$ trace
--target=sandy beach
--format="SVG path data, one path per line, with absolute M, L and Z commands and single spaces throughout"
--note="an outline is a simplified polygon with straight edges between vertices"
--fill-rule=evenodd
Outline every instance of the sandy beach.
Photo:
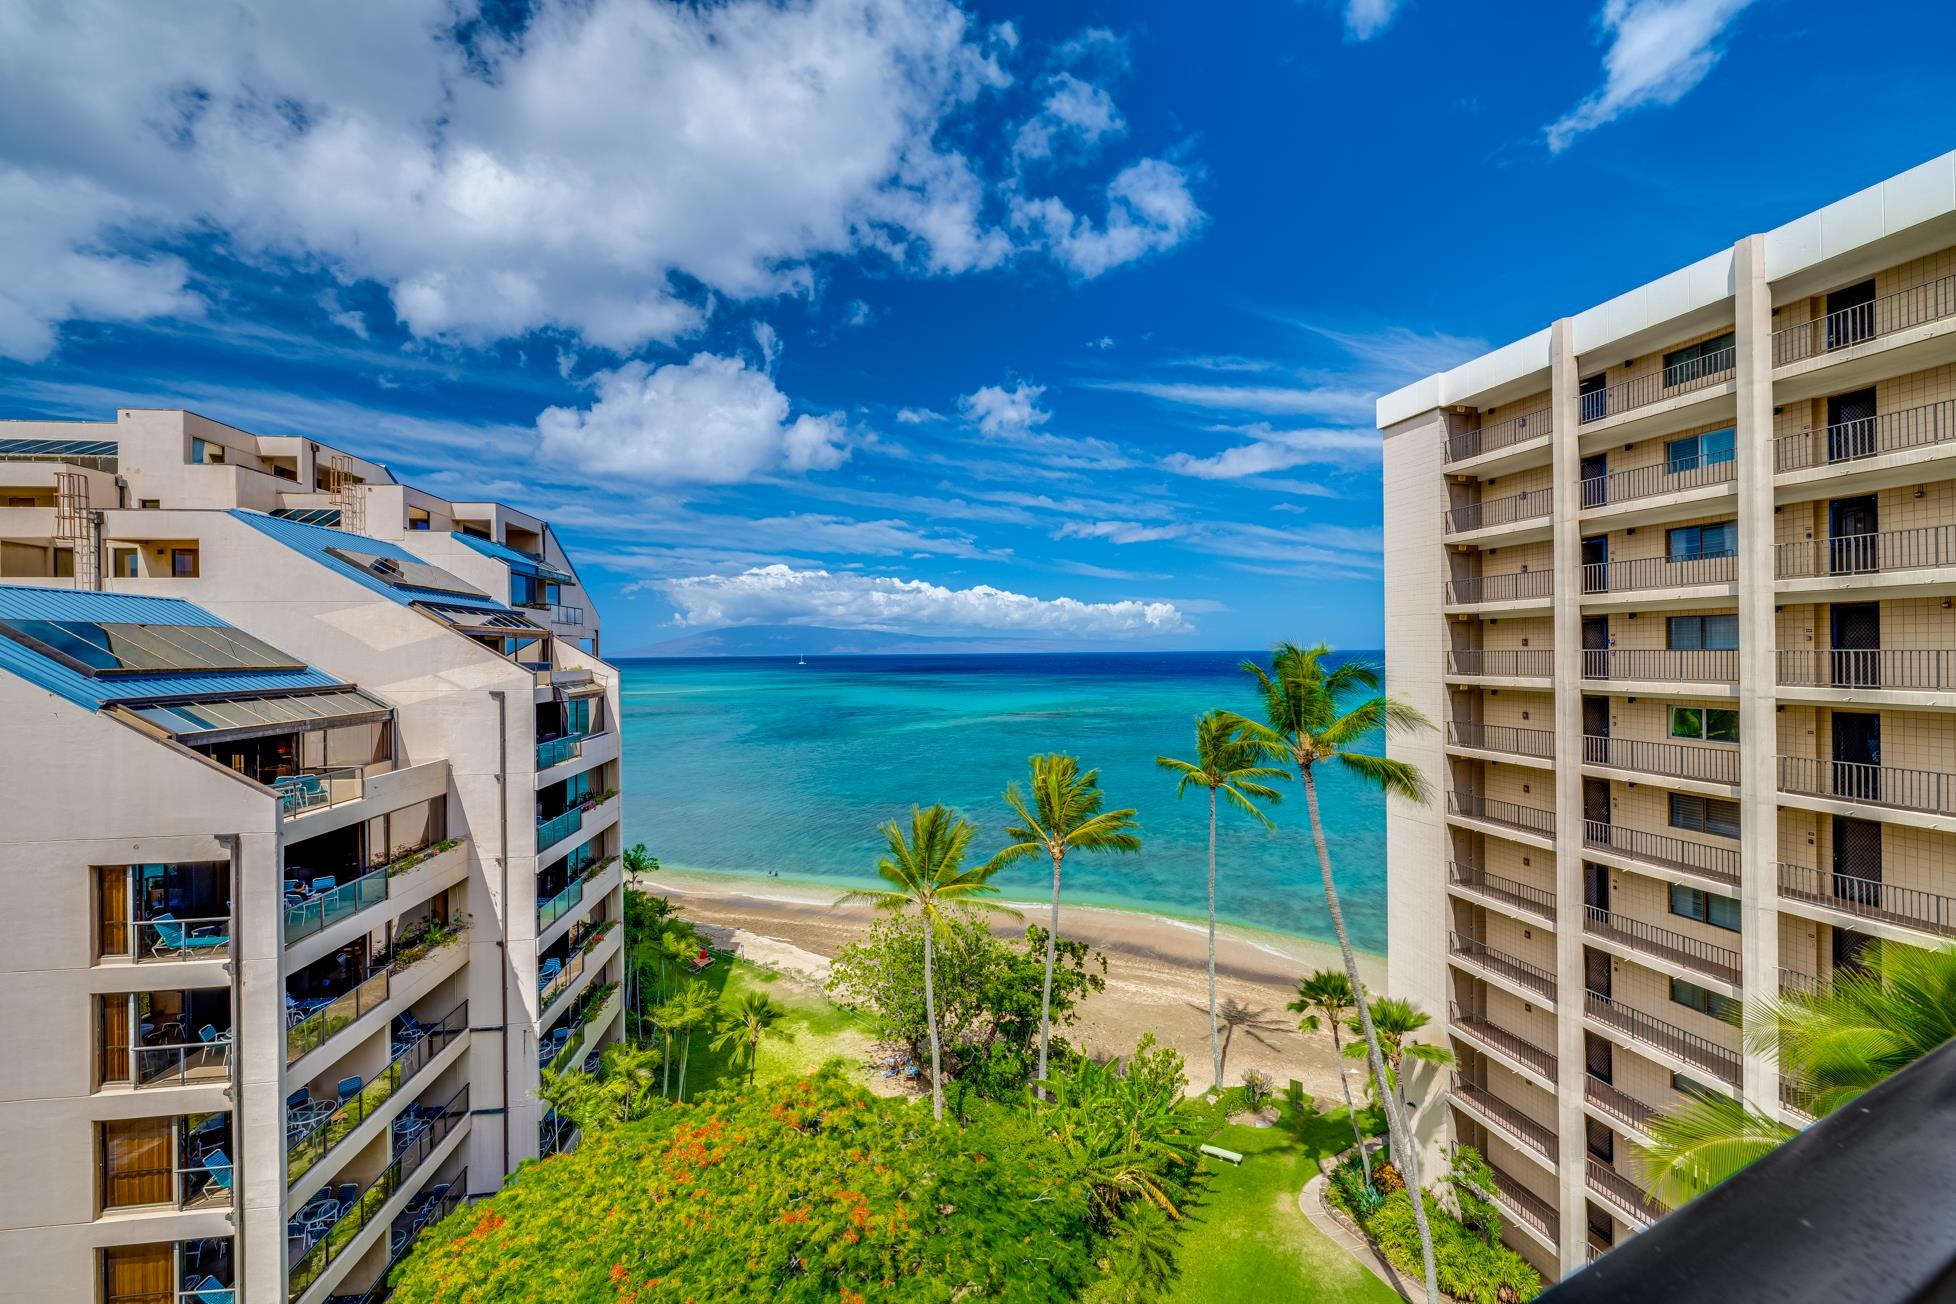
M 1107 956 L 1107 990 L 1087 1000 L 1069 1036 L 1090 1053 L 1126 1054 L 1146 1031 L 1183 1053 L 1194 1087 L 1207 1088 L 1209 1071 L 1205 927 L 1199 924 L 1112 908 L 1062 905 L 1061 935 L 1085 941 Z M 1340 1099 L 1339 1068 L 1328 1035 L 1299 1033 L 1296 1016 L 1285 1008 L 1302 973 L 1339 964 L 1336 946 L 1219 925 L 1217 944 L 1218 1003 L 1225 1016 L 1225 1082 L 1234 1085 L 1249 1068 L 1263 1071 L 1279 1084 L 1298 1079 L 1323 1104 Z M 779 880 L 754 880 L 663 869 L 635 880 L 635 887 L 670 898 L 684 917 L 720 931 L 737 954 L 817 983 L 826 977 L 827 961 L 865 930 L 873 915 L 866 907 L 834 907 L 818 886 Z M 1360 954 L 1361 974 L 1375 988 L 1384 984 L 1384 959 Z M 1012 901 L 1030 919 L 1045 919 L 1046 903 Z M 1000 934 L 1015 934 L 1024 926 L 1005 919 Z

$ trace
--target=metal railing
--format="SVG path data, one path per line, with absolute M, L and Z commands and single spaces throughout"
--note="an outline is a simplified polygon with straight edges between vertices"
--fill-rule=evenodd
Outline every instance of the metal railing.
M 1956 441 L 1956 398 L 1842 422 L 1779 437 L 1774 441 L 1775 471 L 1781 473 L 1862 460 Z
M 288 1139 L 288 1184 L 293 1183 L 325 1159 L 340 1142 L 405 1088 L 414 1082 L 438 1054 L 467 1030 L 467 1001 L 462 1002 L 392 1057 L 386 1066 L 334 1111 L 323 1116 Z
M 1553 570 L 1540 570 L 1461 578 L 1447 581 L 1447 603 L 1461 604 L 1542 599 L 1551 597 L 1553 592 Z
M 1489 873 L 1478 866 L 1457 862 L 1449 862 L 1449 876 L 1452 883 L 1498 901 L 1507 906 L 1524 910 L 1552 921 L 1554 917 L 1556 898 L 1554 893 L 1505 877 Z
M 1734 1086 L 1740 1082 L 1741 1060 L 1737 1053 L 1705 1038 L 1592 990 L 1585 991 L 1585 1012 L 1587 1016 L 1643 1044 L 1710 1071 Z
M 386 900 L 389 894 L 390 877 L 385 868 L 381 868 L 301 902 L 285 906 L 284 914 L 284 941 L 288 945 L 319 932 L 330 925 Z
M 1629 681 L 1734 684 L 1738 678 L 1738 653 L 1736 649 L 1601 648 L 1582 651 L 1582 674 L 1585 679 Z
M 1827 538 L 1798 540 L 1774 546 L 1775 576 L 1780 579 L 1814 578 L 1826 576 L 1855 576 L 1938 568 L 1956 565 L 1956 525 L 1938 525 L 1905 530 L 1833 536 Z
M 1612 1118 L 1647 1135 L 1650 1123 L 1660 1112 L 1625 1092 L 1613 1084 L 1591 1073 L 1586 1073 L 1584 1085 L 1585 1100 Z
M 1741 860 L 1739 849 L 1704 844 L 1602 821 L 1584 820 L 1584 843 L 1588 847 L 1613 851 L 1631 859 L 1699 875 L 1729 884 L 1738 883 Z
M 1558 1159 L 1558 1140 L 1554 1132 L 1528 1115 L 1524 1110 L 1497 1096 L 1485 1087 L 1456 1079 L 1452 1088 L 1453 1097 L 1472 1111 L 1476 1111 L 1505 1128 L 1552 1162 Z
M 1862 917 L 1949 936 L 1956 936 L 1956 897 L 1901 886 L 1842 873 L 1780 862 L 1777 867 L 1780 896 L 1820 905 Z
M 1781 966 L 1778 971 L 1781 992 L 1793 992 L 1805 994 L 1814 994 L 1820 990 L 1821 982 L 1818 976 L 1795 968 Z M 1782 870 L 1787 867 L 1782 865 Z
M 1540 836 L 1553 837 L 1555 830 L 1555 816 L 1552 810 L 1521 805 L 1476 794 L 1449 790 L 1447 794 L 1447 810 L 1450 815 L 1484 821 Z
M 1716 459 L 1694 455 L 1586 479 L 1580 482 L 1581 505 L 1584 510 L 1670 494 L 1703 486 L 1735 482 L 1737 459 L 1730 455 Z
M 358 800 L 364 795 L 364 773 L 360 767 L 347 766 L 305 771 L 299 774 L 273 780 L 270 785 L 280 796 L 282 818 L 289 819 L 310 812 Z
M 580 627 L 585 624 L 585 609 L 580 606 L 557 603 L 549 605 L 549 617 L 550 623 L 558 625 Z
M 1662 556 L 1622 561 L 1587 563 L 1581 566 L 1583 593 L 1588 594 L 1629 592 L 1734 582 L 1737 574 L 1737 554 L 1724 554 L 1674 559 Z
M 1443 511 L 1443 534 L 1463 533 L 1549 517 L 1552 509 L 1552 494 L 1550 489 L 1544 489 L 1448 508 Z
M 153 1167 L 118 1167 L 112 1170 L 104 1163 L 102 1201 L 104 1212 L 156 1205 L 154 1186 L 167 1182 L 171 1193 L 170 1197 L 180 1211 L 223 1208 L 231 1204 L 234 1197 L 234 1166 L 230 1164 L 195 1164 L 179 1167 L 167 1163 Z
M 1617 941 L 1635 950 L 1734 984 L 1740 981 L 1740 954 L 1735 950 L 1695 939 L 1670 929 L 1627 917 L 1593 905 L 1585 905 L 1585 932 Z
M 1492 1046 L 1551 1080 L 1557 1079 L 1558 1061 L 1556 1055 L 1482 1016 L 1465 1012 L 1457 1004 L 1449 1003 L 1450 1024 L 1453 1028 L 1485 1044 Z
M 580 831 L 585 810 L 584 806 L 576 806 L 555 817 L 538 821 L 537 829 L 537 849 L 540 853 Z
M 1551 1000 L 1555 999 L 1557 988 L 1556 976 L 1547 970 L 1516 957 L 1490 947 L 1485 942 L 1449 931 L 1450 951 L 1452 955 L 1470 960 L 1488 971 L 1499 975 Z
M 1553 1243 L 1558 1239 L 1559 1217 L 1553 1206 L 1536 1195 L 1504 1170 L 1489 1163 L 1497 1198 L 1511 1214 Z
M 537 743 L 536 767 L 539 771 L 550 768 L 581 756 L 581 747 L 586 735 L 582 734 L 573 734 Z
M 391 1296 L 390 1278 L 394 1270 L 411 1250 L 420 1233 L 427 1227 L 440 1222 L 467 1199 L 467 1169 L 465 1168 L 447 1184 L 447 1188 L 438 1198 L 424 1199 L 420 1205 L 410 1204 L 395 1220 L 390 1233 L 388 1259 L 368 1290 L 359 1297 L 329 1296 L 329 1304 L 381 1304 Z
M 1778 788 L 1783 792 L 1814 796 L 1842 798 L 1854 802 L 1940 815 L 1956 814 L 1956 774 L 1810 757 L 1792 757 L 1778 756 Z
M 287 1042 L 286 1063 L 289 1067 L 307 1054 L 322 1047 L 340 1032 L 371 1011 L 380 1008 L 388 999 L 391 967 L 372 974 L 353 988 L 296 1021 L 286 1030 Z
M 234 1050 L 232 1030 L 228 1028 L 215 1033 L 212 1039 L 167 1043 L 139 1043 L 127 1048 L 134 1086 L 138 1088 L 220 1081 L 229 1077 Z M 104 1056 L 113 1058 L 124 1048 L 104 1048 Z M 103 1078 L 108 1081 L 112 1074 L 105 1072 Z
M 538 1007 L 540 1012 L 548 1009 L 583 973 L 586 966 L 587 952 L 579 949 L 574 951 L 559 971 L 540 984 Z
M 539 933 L 572 911 L 581 903 L 585 892 L 586 879 L 580 876 L 560 891 L 548 898 L 539 902 L 537 909 L 537 926 Z
M 1447 672 L 1452 675 L 1527 678 L 1549 678 L 1552 674 L 1553 656 L 1552 649 L 1483 649 L 1451 650 L 1447 653 Z
M 1863 649 L 1830 649 L 1782 649 L 1776 651 L 1777 682 L 1783 686 L 1851 688 L 1887 688 L 1909 690 L 1956 690 L 1956 650 L 1945 648 L 1911 649 L 1889 648 Z
M 1593 1160 L 1586 1165 L 1586 1183 L 1590 1189 L 1630 1216 L 1632 1220 L 1647 1226 L 1669 1210 L 1648 1194 L 1631 1179 L 1611 1168 Z
M 1469 721 L 1447 720 L 1446 737 L 1448 745 L 1540 758 L 1554 758 L 1554 734 L 1551 730 L 1501 725 L 1492 725 Z
M 1472 431 L 1450 435 L 1442 445 L 1443 461 L 1449 463 L 1461 461 L 1546 436 L 1552 432 L 1552 409 L 1545 406 Z
M 1586 764 L 1702 782 L 1736 784 L 1739 776 L 1740 752 L 1736 744 L 1725 746 L 1652 741 L 1611 736 L 1584 735 L 1583 740 L 1583 760 Z
M 353 1240 L 376 1221 L 382 1208 L 397 1194 L 439 1145 L 468 1114 L 466 1083 L 442 1108 L 442 1112 L 430 1120 L 430 1126 L 400 1147 L 393 1161 L 350 1201 L 341 1215 L 300 1256 L 290 1269 L 288 1298 L 295 1301 L 315 1284 Z
M 1718 384 L 1733 377 L 1736 367 L 1736 347 L 1727 348 L 1670 366 L 1579 396 L 1580 421 L 1588 423 Z
M 134 922 L 135 944 L 133 952 L 128 952 L 136 961 L 165 960 L 173 961 L 229 958 L 231 948 L 232 920 L 227 916 L 208 916 L 168 920 L 160 919 L 139 920 Z M 119 949 L 104 948 L 112 953 L 124 953 Z
M 1956 274 L 1914 286 L 1773 331 L 1773 365 L 1778 366 L 1813 357 L 1956 314 Z

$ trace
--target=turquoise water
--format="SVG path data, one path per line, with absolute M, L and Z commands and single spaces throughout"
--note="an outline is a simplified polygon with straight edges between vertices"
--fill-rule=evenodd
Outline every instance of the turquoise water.
M 1199 790 L 1178 801 L 1173 776 L 1153 763 L 1158 754 L 1190 758 L 1195 716 L 1216 706 L 1253 715 L 1260 703 L 1231 652 L 811 658 L 806 666 L 778 659 L 646 660 L 621 662 L 626 838 L 644 842 L 668 866 L 834 883 L 839 891 L 871 881 L 881 845 L 876 826 L 918 804 L 947 803 L 981 826 L 975 850 L 987 855 L 1003 843 L 1005 784 L 1025 775 L 1028 754 L 1067 751 L 1099 770 L 1109 805 L 1137 808 L 1145 850 L 1131 857 L 1070 855 L 1065 870 L 1066 899 L 1196 918 L 1205 908 L 1206 798 Z M 1275 834 L 1225 806 L 1219 812 L 1218 915 L 1230 922 L 1322 940 L 1334 936 L 1322 902 L 1302 795 L 1293 781 L 1273 814 Z M 1384 799 L 1334 770 L 1319 777 L 1329 842 L 1355 946 L 1384 952 Z M 1022 861 L 996 880 L 1008 897 L 1038 900 L 1050 892 L 1050 869 Z

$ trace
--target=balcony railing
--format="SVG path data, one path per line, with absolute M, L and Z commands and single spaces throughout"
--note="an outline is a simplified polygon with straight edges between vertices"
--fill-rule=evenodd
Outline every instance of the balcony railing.
M 1546 759 L 1554 757 L 1554 733 L 1550 730 L 1489 724 L 1467 721 L 1448 720 L 1446 733 L 1448 745 Z
M 1803 322 L 1773 331 L 1773 359 L 1776 366 L 1810 358 L 1906 329 L 1956 315 L 1956 274 L 1910 287 Z
M 1956 814 L 1956 774 L 1806 757 L 1778 757 L 1779 789 L 1787 793 L 1838 798 L 1858 803 L 1938 815 Z
M 1455 605 L 1508 601 L 1547 599 L 1553 595 L 1553 570 L 1507 572 L 1488 576 L 1460 578 L 1447 581 L 1447 602 Z
M 1584 1092 L 1586 1101 L 1616 1121 L 1647 1135 L 1652 1121 L 1660 1112 L 1625 1092 L 1613 1084 L 1593 1074 L 1585 1074 Z
M 1780 579 L 1859 576 L 1941 568 L 1956 565 L 1956 525 L 1939 525 L 1896 531 L 1834 536 L 1820 539 L 1797 540 L 1775 546 L 1775 576 Z
M 1581 482 L 1581 507 L 1588 509 L 1672 494 L 1689 489 L 1735 481 L 1737 462 L 1727 451 L 1727 456 L 1715 460 L 1696 455 L 1586 479 Z
M 1590 905 L 1585 907 L 1585 930 L 1590 934 L 1619 942 L 1633 950 L 1736 984 L 1740 976 L 1740 954 L 1735 950 L 1695 939 L 1678 932 Z
M 1918 649 L 1881 648 L 1877 649 L 1781 649 L 1776 652 L 1777 682 L 1782 686 L 1946 691 L 1956 688 L 1956 650 L 1944 648 Z
M 581 756 L 581 745 L 586 735 L 574 734 L 537 743 L 536 767 L 539 771 L 550 768 Z
M 373 974 L 351 989 L 301 1017 L 287 1028 L 286 1065 L 290 1066 L 309 1053 L 322 1047 L 335 1036 L 363 1016 L 385 1004 L 389 994 L 390 969 L 383 969 Z
M 431 1025 L 393 1055 L 388 1064 L 338 1108 L 307 1125 L 289 1130 L 287 1183 L 295 1183 L 330 1153 L 339 1143 L 407 1087 L 415 1083 L 435 1057 L 468 1029 L 466 1000 L 445 1017 Z
M 103 948 L 117 954 L 130 953 L 136 961 L 163 960 L 173 961 L 227 959 L 231 952 L 232 920 L 226 915 L 182 918 L 157 917 L 134 922 L 135 946 L 132 953 L 121 946 Z M 124 935 L 118 931 L 117 942 Z
M 588 954 L 582 949 L 576 949 L 560 969 L 546 977 L 540 977 L 538 1008 L 540 1012 L 547 1009 L 584 973 Z
M 1774 441 L 1775 471 L 1785 473 L 1813 467 L 1842 464 L 1956 441 L 1956 398 L 1843 422 L 1780 437 Z
M 1554 837 L 1555 817 L 1551 809 L 1526 806 L 1477 794 L 1448 790 L 1447 807 L 1449 815 L 1477 820 L 1544 837 Z
M 221 1082 L 229 1078 L 234 1051 L 233 1034 L 229 1028 L 218 1032 L 213 1025 L 205 1025 L 213 1030 L 208 1038 L 199 1033 L 195 1040 L 168 1042 L 139 1043 L 128 1049 L 133 1061 L 133 1084 L 139 1088 Z M 113 1058 L 121 1048 L 105 1048 L 105 1055 Z M 119 1078 L 123 1075 L 105 1073 L 104 1078 Z
M 1642 375 L 1580 396 L 1580 420 L 1589 423 L 1721 383 L 1735 375 L 1736 348 L 1727 348 Z
M 1463 533 L 1549 517 L 1552 509 L 1552 492 L 1545 488 L 1534 491 L 1448 508 L 1443 513 L 1443 534 Z
M 549 617 L 550 623 L 563 626 L 580 627 L 585 624 L 585 610 L 580 606 L 561 604 L 551 604 L 549 608 Z
M 1549 678 L 1552 673 L 1553 654 L 1551 649 L 1530 649 L 1457 650 L 1447 652 L 1447 672 L 1452 675 L 1524 678 Z
M 1499 975 L 1549 1000 L 1555 1000 L 1557 985 L 1555 975 L 1548 970 L 1493 948 L 1480 940 L 1449 932 L 1451 954 L 1470 961 L 1485 970 Z
M 1795 1074 L 1789 1073 L 1782 1067 L 1778 1081 L 1778 1094 L 1782 1106 L 1809 1120 L 1815 1118 L 1814 1091 L 1811 1083 Z
M 539 902 L 537 909 L 538 931 L 542 931 L 575 909 L 582 901 L 585 890 L 586 878 L 579 877 L 557 893 Z
M 290 1269 L 288 1291 L 290 1300 L 297 1300 L 316 1283 L 360 1233 L 374 1224 L 385 1204 L 400 1191 L 445 1138 L 468 1116 L 466 1083 L 429 1121 L 429 1126 L 399 1148 L 393 1161 L 342 1207 L 337 1219 L 328 1224 Z
M 396 1217 L 389 1236 L 389 1257 L 367 1292 L 357 1297 L 335 1295 L 329 1298 L 329 1304 L 382 1304 L 391 1297 L 390 1278 L 394 1270 L 411 1250 L 420 1233 L 428 1227 L 440 1222 L 465 1200 L 468 1187 L 467 1169 L 465 1168 L 449 1182 L 430 1188 L 419 1202 L 413 1202 Z
M 1738 783 L 1740 755 L 1738 747 L 1651 741 L 1611 736 L 1585 735 L 1583 739 L 1583 759 L 1586 764 L 1701 782 L 1731 784 Z
M 297 903 L 286 905 L 284 913 L 284 941 L 288 945 L 319 932 L 329 926 L 386 900 L 389 894 L 390 875 L 382 868 Z
M 1582 653 L 1582 674 L 1585 679 L 1648 682 L 1735 684 L 1738 678 L 1738 653 L 1736 649 L 1670 649 L 1608 648 L 1604 649 L 1584 649 Z
M 1489 873 L 1478 866 L 1457 862 L 1449 862 L 1450 881 L 1479 895 L 1496 900 L 1505 906 L 1525 911 L 1550 921 L 1554 919 L 1556 898 L 1554 893 L 1505 877 Z
M 1737 574 L 1737 555 L 1726 554 L 1684 558 L 1675 560 L 1663 556 L 1612 562 L 1587 563 L 1582 566 L 1583 593 L 1588 594 L 1635 592 L 1734 582 Z
M 1491 1045 L 1512 1058 L 1527 1065 L 1545 1078 L 1556 1080 L 1558 1057 L 1545 1049 L 1479 1015 L 1466 1012 L 1456 1005 L 1450 1004 L 1450 1021 L 1452 1027 L 1485 1044 Z
M 1738 849 L 1691 842 L 1670 836 L 1596 820 L 1584 820 L 1584 843 L 1588 847 L 1613 851 L 1633 860 L 1695 874 L 1730 884 L 1739 882 L 1740 854 Z
M 270 785 L 280 796 L 282 817 L 286 819 L 360 799 L 364 794 L 364 774 L 361 768 L 349 766 L 314 770 L 274 780 Z
M 1728 1083 L 1736 1085 L 1740 1081 L 1741 1061 L 1737 1053 L 1709 1040 L 1594 991 L 1585 992 L 1585 1012 L 1587 1016 L 1638 1042 L 1710 1071 Z
M 1531 1148 L 1554 1163 L 1558 1157 L 1558 1141 L 1554 1132 L 1528 1115 L 1524 1110 L 1502 1099 L 1483 1086 L 1456 1080 L 1451 1093 L 1471 1111 L 1476 1111 L 1520 1137 Z
M 1552 1243 L 1558 1240 L 1559 1217 L 1553 1206 L 1536 1195 L 1514 1177 L 1490 1163 L 1490 1167 L 1498 1201 L 1513 1215 Z
M 537 828 L 537 850 L 541 852 L 574 835 L 580 831 L 585 810 L 584 806 L 576 806 L 555 817 L 539 821 Z
M 1550 408 L 1543 407 L 1475 430 L 1453 434 L 1442 444 L 1443 460 L 1448 463 L 1461 461 L 1551 434 L 1552 413 Z
M 1780 989 L 1782 993 L 1791 992 L 1805 994 L 1817 993 L 1820 989 L 1821 982 L 1818 976 L 1795 968 L 1780 966 L 1779 971 Z
M 1910 888 L 1857 876 L 1780 862 L 1777 867 L 1780 896 L 1812 903 L 1861 917 L 1948 936 L 1956 936 L 1956 897 Z
M 1647 1226 L 1669 1210 L 1650 1196 L 1631 1179 L 1598 1161 L 1593 1160 L 1586 1165 L 1586 1183 L 1591 1191 L 1601 1196 L 1638 1223 Z

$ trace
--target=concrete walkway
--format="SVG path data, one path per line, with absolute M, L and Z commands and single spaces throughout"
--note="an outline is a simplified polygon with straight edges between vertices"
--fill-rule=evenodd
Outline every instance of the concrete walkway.
M 1304 1186 L 1298 1198 L 1299 1211 L 1321 1232 L 1411 1304 L 1425 1304 L 1423 1283 L 1406 1278 L 1368 1240 L 1357 1234 L 1326 1205 L 1322 1194 L 1327 1177 L 1322 1173 Z

